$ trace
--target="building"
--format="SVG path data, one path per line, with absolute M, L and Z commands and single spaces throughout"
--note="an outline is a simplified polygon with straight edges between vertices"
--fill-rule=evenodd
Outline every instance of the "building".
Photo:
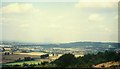
M 4 55 L 8 55 L 13 54 L 12 50 L 14 49 L 11 47 L 2 47 L 3 56 Z

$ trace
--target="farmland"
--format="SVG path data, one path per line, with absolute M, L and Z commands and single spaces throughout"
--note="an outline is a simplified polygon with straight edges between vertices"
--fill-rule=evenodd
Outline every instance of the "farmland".
M 23 62 L 19 62 L 7 63 L 4 65 L 23 65 L 23 63 L 32 64 L 37 64 L 41 62 L 39 61 L 21 61 Z

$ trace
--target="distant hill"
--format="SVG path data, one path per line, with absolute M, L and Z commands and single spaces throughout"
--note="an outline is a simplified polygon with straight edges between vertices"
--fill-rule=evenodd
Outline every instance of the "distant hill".
M 72 43 L 67 43 L 59 44 L 59 46 L 64 47 L 74 47 L 87 46 L 98 46 L 96 47 L 103 46 L 110 46 L 111 45 L 112 46 L 119 47 L 120 43 L 116 43 L 106 42 L 107 43 L 103 42 L 74 42 Z
M 67 43 L 53 44 L 46 44 L 36 43 L 32 43 L 18 42 L 6 41 L 2 41 L 1 45 L 2 44 L 5 45 L 3 44 L 7 45 L 20 46 L 40 46 L 48 48 L 49 48 L 53 47 L 51 48 L 56 47 L 69 48 L 73 48 L 86 47 L 102 47 L 107 48 L 105 47 L 110 48 L 120 48 L 120 43 L 108 42 L 73 42 Z

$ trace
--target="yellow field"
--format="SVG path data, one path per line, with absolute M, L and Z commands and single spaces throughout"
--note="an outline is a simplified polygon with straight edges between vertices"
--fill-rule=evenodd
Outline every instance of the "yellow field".
M 93 67 L 98 68 L 102 68 L 104 66 L 106 68 L 107 68 L 114 65 L 119 65 L 120 63 L 119 61 L 115 62 L 116 61 L 112 61 L 110 62 L 109 62 L 98 64 Z
M 39 55 L 39 56 L 47 53 L 40 52 L 36 52 L 24 53 L 16 53 L 18 52 L 14 53 L 15 54 L 27 55 Z
M 3 55 L 2 58 L 2 63 L 13 62 L 18 59 L 20 59 L 18 58 L 24 59 L 24 57 L 38 58 L 40 58 L 40 55 L 46 54 L 47 53 L 38 52 L 24 53 L 16 52 L 16 53 L 9 55 Z M 50 56 L 47 60 L 45 59 L 46 60 L 41 59 L 43 60 L 38 59 L 36 60 L 41 61 L 51 61 L 56 59 L 60 56 Z
M 15 53 L 12 55 L 2 55 L 2 62 L 4 63 L 9 62 L 13 62 L 18 59 L 20 59 L 18 58 L 24 59 L 24 57 L 29 57 L 36 58 L 40 58 L 40 54 L 41 55 L 46 53 L 37 52 L 25 53 L 17 53 L 19 52 Z

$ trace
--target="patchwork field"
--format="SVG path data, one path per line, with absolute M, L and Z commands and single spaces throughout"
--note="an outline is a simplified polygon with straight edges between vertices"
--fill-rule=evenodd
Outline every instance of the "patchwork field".
M 60 56 L 52 56 L 50 55 L 49 58 L 46 59 L 40 59 L 40 55 L 46 54 L 41 52 L 31 52 L 31 53 L 18 53 L 18 52 L 10 55 L 2 55 L 2 60 L 1 61 L 2 61 L 2 63 L 9 63 L 9 64 L 23 64 L 24 62 L 15 62 L 15 60 L 17 60 L 18 59 L 21 58 L 21 59 L 24 59 L 24 57 L 31 57 L 31 58 L 35 58 L 35 61 L 27 61 L 27 63 L 31 63 L 31 62 L 34 63 L 35 62 L 35 63 L 43 62 L 43 61 L 48 61 L 49 62 L 58 58 L 58 57 L 60 57 L 61 55 Z M 13 62 L 13 63 L 10 63 L 10 62 Z M 15 63 L 14 62 L 15 62 Z
M 35 52 L 33 53 L 15 53 L 11 55 L 2 55 L 2 63 L 10 62 L 14 62 L 15 60 L 20 59 L 18 58 L 24 59 L 24 57 L 29 57 L 36 58 L 40 58 L 40 55 L 45 54 L 40 52 L 39 53 L 37 52 L 38 53 Z

